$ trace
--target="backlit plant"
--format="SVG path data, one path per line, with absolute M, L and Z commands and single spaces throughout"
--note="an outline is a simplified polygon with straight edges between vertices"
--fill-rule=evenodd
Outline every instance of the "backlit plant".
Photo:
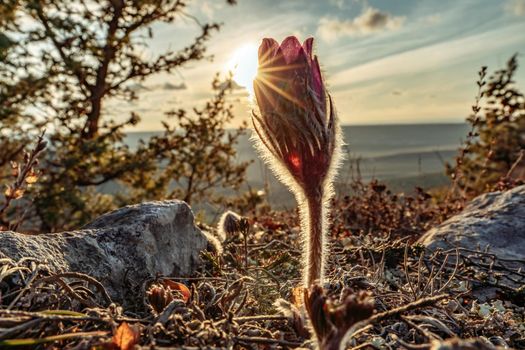
M 328 228 L 328 218 L 329 202 L 333 195 L 333 180 L 340 161 L 341 132 L 332 103 L 324 85 L 317 57 L 313 53 L 313 38 L 307 39 L 302 46 L 296 37 L 287 37 L 280 46 L 274 39 L 264 39 L 259 49 L 259 61 L 258 74 L 254 82 L 254 90 L 260 113 L 253 115 L 256 145 L 261 155 L 277 176 L 294 194 L 299 205 L 302 231 L 305 243 L 303 280 L 306 288 L 316 282 L 323 283 L 325 264 L 326 235 Z

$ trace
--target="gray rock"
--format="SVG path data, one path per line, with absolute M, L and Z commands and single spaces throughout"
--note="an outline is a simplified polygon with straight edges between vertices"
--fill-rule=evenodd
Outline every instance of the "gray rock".
M 469 249 L 484 249 L 502 259 L 519 260 L 525 261 L 525 184 L 505 192 L 495 192 L 484 194 L 472 200 L 462 212 L 450 218 L 438 226 L 430 230 L 421 237 L 419 242 L 433 250 L 439 248 L 448 249 L 456 247 L 461 247 Z
M 467 339 L 453 338 L 442 341 L 436 340 L 432 341 L 430 350 L 498 350 L 509 349 L 509 346 L 496 346 L 491 343 L 486 337 L 480 337 L 475 339 Z
M 494 192 L 481 195 L 470 202 L 464 210 L 426 233 L 418 241 L 431 249 L 441 248 L 446 249 L 461 247 L 469 249 L 484 249 L 488 246 L 489 252 L 503 259 L 516 259 L 525 260 L 525 184 L 505 192 Z
M 181 201 L 171 200 L 169 201 L 149 202 L 125 207 L 101 216 L 78 231 L 36 235 L 29 235 L 8 231 L 0 233 L 0 258 L 7 257 L 17 260 L 23 257 L 31 257 L 41 261 L 46 261 L 52 272 L 62 272 L 71 271 L 80 272 L 93 276 L 103 284 L 112 298 L 117 301 L 123 301 L 128 293 L 139 294 L 137 289 L 147 279 L 157 275 L 180 276 L 191 276 L 200 265 L 200 252 L 208 247 L 208 239 L 194 224 L 193 214 L 189 206 Z
M 430 230 L 418 241 L 431 250 L 442 249 L 448 251 L 454 251 L 456 247 L 462 248 L 460 253 L 479 274 L 471 281 L 472 295 L 481 302 L 485 302 L 500 297 L 501 293 L 511 293 L 512 298 L 519 298 L 519 290 L 525 288 L 525 279 L 522 272 L 525 268 L 525 185 L 505 192 L 494 192 L 481 195 L 470 202 L 462 212 L 450 218 L 438 226 Z M 455 256 L 453 252 L 447 260 L 452 264 L 455 260 Z

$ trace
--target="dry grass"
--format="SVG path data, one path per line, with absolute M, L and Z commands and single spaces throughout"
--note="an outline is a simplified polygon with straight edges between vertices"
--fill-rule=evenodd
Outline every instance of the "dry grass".
M 182 294 L 174 291 L 169 303 L 157 314 L 146 299 L 138 299 L 135 306 L 125 310 L 111 302 L 98 282 L 82 274 L 50 275 L 44 262 L 27 259 L 16 261 L 0 259 L 0 347 L 84 349 L 125 349 L 125 343 L 119 341 L 123 323 L 129 324 L 138 344 L 144 348 L 154 345 L 158 348 L 282 348 L 313 347 L 309 337 L 295 320 L 277 312 L 274 303 L 276 299 L 294 300 L 292 294 L 300 284 L 300 265 L 299 227 L 295 214 L 275 213 L 251 219 L 248 240 L 248 263 L 246 267 L 244 239 L 242 234 L 227 238 L 222 256 L 205 253 L 206 266 L 199 275 L 188 279 L 172 279 L 190 286 L 191 296 L 187 302 Z M 349 292 L 366 291 L 373 297 L 375 312 L 370 319 L 355 324 L 349 333 L 347 349 L 388 349 L 404 347 L 410 349 L 429 349 L 432 343 L 442 339 L 481 337 L 479 341 L 525 349 L 524 303 L 525 261 L 504 261 L 490 254 L 463 249 L 450 251 L 427 252 L 423 247 L 406 244 L 407 239 L 414 237 L 412 231 L 404 237 L 393 238 L 379 229 L 372 234 L 356 234 L 332 240 L 325 292 L 335 305 Z M 143 293 L 155 281 L 145 281 Z

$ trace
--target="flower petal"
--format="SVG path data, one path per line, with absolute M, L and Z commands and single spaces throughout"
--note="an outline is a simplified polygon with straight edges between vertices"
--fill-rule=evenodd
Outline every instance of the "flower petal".
M 271 90 L 267 87 L 265 87 L 261 81 L 255 78 L 253 85 L 255 95 L 257 103 L 261 112 L 265 113 L 275 108 L 274 94 L 270 93 Z
M 311 37 L 307 39 L 306 39 L 303 44 L 303 49 L 306 53 L 306 54 L 310 62 L 313 58 L 313 40 L 315 40 Z
M 312 87 L 317 96 L 320 100 L 320 102 L 325 102 L 324 99 L 324 90 L 320 68 L 318 61 L 317 56 L 315 56 L 311 66 L 312 80 Z
M 303 50 L 301 44 L 295 36 L 290 36 L 282 41 L 280 48 L 283 54 L 285 60 L 287 64 L 293 63 L 296 61 Z
M 259 48 L 258 54 L 259 66 L 263 66 L 272 61 L 279 47 L 279 45 L 277 41 L 271 38 L 264 38 Z

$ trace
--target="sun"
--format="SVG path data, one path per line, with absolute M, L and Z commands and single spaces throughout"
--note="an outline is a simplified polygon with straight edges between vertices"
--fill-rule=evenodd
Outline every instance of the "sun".
M 246 89 L 251 97 L 253 97 L 253 81 L 257 75 L 258 55 L 258 50 L 256 45 L 249 43 L 238 48 L 233 54 L 231 58 L 227 63 L 226 70 L 233 72 L 233 80 L 239 85 Z

